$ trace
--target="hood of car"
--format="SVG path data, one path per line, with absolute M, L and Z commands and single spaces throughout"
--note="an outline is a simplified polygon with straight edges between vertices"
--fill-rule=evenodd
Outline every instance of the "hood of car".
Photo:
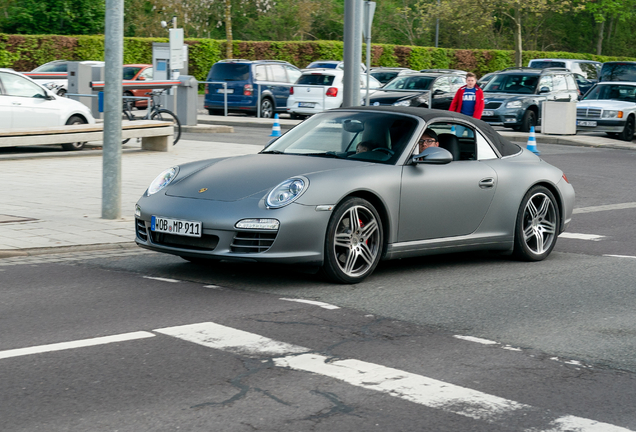
M 379 90 L 370 95 L 370 106 L 377 102 L 381 105 L 391 105 L 396 102 L 403 100 L 411 99 L 425 94 L 424 91 L 416 91 L 412 92 L 408 91 L 387 91 Z
M 230 202 L 252 197 L 258 199 L 262 198 L 268 191 L 287 179 L 299 175 L 308 176 L 313 173 L 348 168 L 355 164 L 359 166 L 359 162 L 319 157 L 276 154 L 255 154 L 228 158 L 212 163 L 181 179 L 177 175 L 177 180 L 167 187 L 166 195 L 170 196 Z
M 632 102 L 615 100 L 584 100 L 577 103 L 577 108 L 594 108 L 606 110 L 632 110 L 636 108 L 636 103 Z
M 521 94 L 503 93 L 489 92 L 485 92 L 484 95 L 485 103 L 491 102 L 504 101 L 515 100 L 520 99 L 520 100 L 537 97 L 537 95 L 531 94 Z

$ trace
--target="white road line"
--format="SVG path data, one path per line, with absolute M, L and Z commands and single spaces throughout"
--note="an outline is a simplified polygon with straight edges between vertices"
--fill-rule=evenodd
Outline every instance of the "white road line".
M 147 276 L 143 276 L 143 278 L 160 281 L 173 283 L 177 283 L 182 282 L 179 280 L 171 279 L 167 278 L 155 277 Z
M 603 256 L 609 257 L 624 258 L 636 259 L 636 256 L 632 256 L 618 255 L 604 254 Z
M 598 241 L 605 237 L 605 236 L 600 235 L 588 234 L 574 233 L 564 232 L 558 236 L 560 237 L 558 238 L 565 238 L 574 239 L 585 240 Z
M 141 331 L 124 334 L 88 339 L 52 344 L 2 351 L 0 351 L 0 359 L 8 358 L 41 353 L 86 347 L 146 338 L 155 337 L 153 333 Z
M 332 310 L 336 309 L 340 309 L 340 307 L 326 303 L 317 301 L 308 300 L 300 299 L 280 298 L 280 300 L 295 302 L 303 303 L 318 306 L 323 308 Z
M 153 330 L 156 332 L 172 336 L 208 347 L 251 356 L 266 356 L 285 355 L 271 359 L 275 365 L 285 368 L 314 373 L 343 381 L 355 386 L 378 391 L 396 397 L 432 408 L 492 423 L 500 422 L 503 426 L 512 414 L 521 417 L 531 412 L 540 413 L 542 418 L 554 418 L 549 426 L 549 432 L 629 432 L 628 429 L 579 417 L 567 416 L 556 418 L 553 412 L 485 393 L 407 372 L 372 363 L 351 359 L 335 360 L 329 357 L 313 353 L 307 348 L 274 340 L 255 334 L 213 323 L 203 323 Z
M 628 203 L 624 203 L 609 205 L 594 206 L 577 208 L 573 209 L 573 214 L 590 213 L 594 212 L 615 210 L 636 208 L 636 202 L 630 202 Z
M 453 337 L 455 338 L 487 345 L 489 345 L 498 344 L 498 342 L 480 338 L 470 336 L 454 335 Z

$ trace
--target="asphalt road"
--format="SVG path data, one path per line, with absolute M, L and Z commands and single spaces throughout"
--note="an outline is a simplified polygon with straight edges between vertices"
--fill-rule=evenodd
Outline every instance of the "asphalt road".
M 577 191 L 577 214 L 547 261 L 525 264 L 492 254 L 463 254 L 383 262 L 367 281 L 351 287 L 328 284 L 310 271 L 291 267 L 225 263 L 205 268 L 175 258 L 138 249 L 26 257 L 0 267 L 1 297 L 0 416 L 7 431 L 152 431 L 163 430 L 284 431 L 312 430 L 461 431 L 636 431 L 636 416 L 633 406 L 636 394 L 636 317 L 632 311 L 636 292 L 636 244 L 633 225 L 636 215 L 634 152 L 549 145 L 539 147 L 545 160 L 562 168 Z M 225 136 L 214 134 L 213 141 L 264 144 L 270 139 L 268 130 L 247 128 Z M 328 305 L 298 303 L 284 299 L 300 299 L 323 302 Z M 95 338 L 126 335 L 114 341 Z

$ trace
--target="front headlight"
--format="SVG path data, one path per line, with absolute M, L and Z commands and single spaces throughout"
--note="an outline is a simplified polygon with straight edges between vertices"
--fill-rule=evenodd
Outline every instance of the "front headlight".
M 394 106 L 411 106 L 411 100 L 409 99 L 410 100 L 405 100 L 396 102 L 392 105 Z
M 506 108 L 521 108 L 522 106 L 522 102 L 520 101 L 511 101 L 506 104 Z
M 614 110 L 604 110 L 602 113 L 602 118 L 623 118 L 623 113 L 622 111 Z
M 307 188 L 309 184 L 308 178 L 300 177 L 295 177 L 284 181 L 274 188 L 272 190 L 268 195 L 266 199 L 267 208 L 279 208 L 287 205 L 298 199 Z
M 164 171 L 156 177 L 150 185 L 147 192 L 147 197 L 158 192 L 162 189 L 166 187 L 177 175 L 178 171 L 178 167 L 173 167 Z

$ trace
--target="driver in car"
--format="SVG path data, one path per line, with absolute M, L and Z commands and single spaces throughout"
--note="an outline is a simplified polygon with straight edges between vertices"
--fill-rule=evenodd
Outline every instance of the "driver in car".
M 433 147 L 438 147 L 439 145 L 437 133 L 430 129 L 426 129 L 423 133 L 418 142 L 419 150 L 418 154 L 423 152 L 426 148 Z

